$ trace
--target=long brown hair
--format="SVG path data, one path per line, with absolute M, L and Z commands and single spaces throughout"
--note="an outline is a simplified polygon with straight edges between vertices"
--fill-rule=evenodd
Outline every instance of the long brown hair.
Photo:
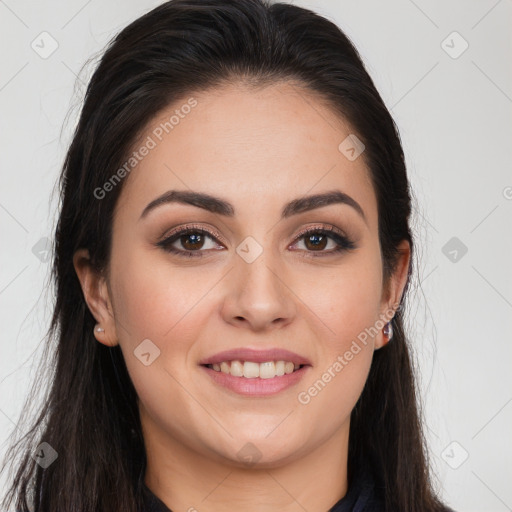
M 123 185 L 122 181 L 101 199 L 96 192 L 126 160 L 131 146 L 153 117 L 173 100 L 226 83 L 241 81 L 259 87 L 283 80 L 296 82 L 316 93 L 332 110 L 348 121 L 367 148 L 364 154 L 378 202 L 379 233 L 384 276 L 387 280 L 396 264 L 398 244 L 405 239 L 414 247 L 409 225 L 411 197 L 402 147 L 397 128 L 351 41 L 335 24 L 305 8 L 263 0 L 173 0 L 162 4 L 130 24 L 109 43 L 88 85 L 83 107 L 60 176 L 60 214 L 56 230 L 53 269 L 56 298 L 43 367 L 51 369 L 51 385 L 30 428 L 5 456 L 13 467 L 12 482 L 2 510 L 13 504 L 17 511 L 54 512 L 138 512 L 142 505 L 141 496 L 146 460 L 135 391 L 118 346 L 110 348 L 97 342 L 93 335 L 94 319 L 86 305 L 71 259 L 79 248 L 88 248 L 93 264 L 100 270 L 108 268 L 114 207 Z M 375 353 L 367 382 L 351 416 L 348 467 L 349 480 L 360 465 L 369 464 L 387 511 L 443 511 L 432 485 L 407 339 L 403 326 L 404 307 L 413 264 L 411 256 L 408 280 L 399 309 L 393 319 L 393 341 Z M 35 449 L 45 441 L 58 453 L 58 461 L 45 469 L 34 460 Z

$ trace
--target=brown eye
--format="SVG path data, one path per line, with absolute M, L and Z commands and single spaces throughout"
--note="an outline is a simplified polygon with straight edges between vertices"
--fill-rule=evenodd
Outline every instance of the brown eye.
M 305 230 L 298 235 L 296 245 L 304 238 L 305 255 L 316 256 L 327 256 L 350 250 L 356 248 L 356 244 L 340 231 L 333 227 L 329 227 L 325 228 L 317 228 Z M 332 247 L 328 247 L 329 241 L 333 242 Z M 307 254 L 309 253 L 318 253 L 316 254 Z M 331 250 L 325 250 L 326 248 Z
M 326 235 L 319 233 L 321 234 L 311 234 L 305 237 L 305 245 L 308 249 L 315 250 L 319 249 L 320 250 L 324 250 L 327 245 L 328 238 Z
M 203 229 L 189 227 L 175 232 L 163 240 L 155 244 L 166 251 L 180 256 L 191 257 L 200 257 L 204 256 L 204 252 L 209 249 L 216 249 L 223 246 L 215 243 L 216 239 L 214 235 L 208 231 Z M 208 240 L 211 240 L 210 245 L 205 247 L 208 243 Z
M 182 235 L 179 238 L 181 245 L 187 250 L 194 250 L 201 249 L 204 244 L 204 235 L 199 233 L 193 232 L 193 233 Z

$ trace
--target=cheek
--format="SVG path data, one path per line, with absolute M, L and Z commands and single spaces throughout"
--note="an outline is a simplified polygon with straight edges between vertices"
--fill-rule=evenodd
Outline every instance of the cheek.
M 306 380 L 298 391 L 297 400 L 301 418 L 318 418 L 316 422 L 304 421 L 304 424 L 310 424 L 304 433 L 305 438 L 317 436 L 321 438 L 327 438 L 333 430 L 341 427 L 348 419 L 363 390 L 371 364 L 374 351 L 373 339 L 366 329 L 372 325 L 374 318 L 374 307 L 370 307 L 372 300 L 360 302 L 365 296 L 361 289 L 358 293 L 351 296 L 351 300 L 346 303 L 341 302 L 337 314 L 329 320 L 336 334 L 330 334 L 329 338 L 321 340 L 322 350 L 320 351 L 318 364 L 313 369 L 310 378 Z
M 360 343 L 357 345 L 349 346 L 347 350 L 328 359 L 326 364 L 317 369 L 313 378 L 300 389 L 297 398 L 301 414 L 305 417 L 313 417 L 322 419 L 314 428 L 317 435 L 328 436 L 333 428 L 337 428 L 347 421 L 363 390 L 371 364 L 373 353 L 371 346 Z
M 160 256 L 148 251 L 143 252 L 133 248 L 126 258 L 113 259 L 111 277 L 114 296 L 114 311 L 118 337 L 129 374 L 142 403 L 150 409 L 153 417 L 158 417 L 157 410 L 162 414 L 162 397 L 165 397 L 166 410 L 172 410 L 179 407 L 185 416 L 188 405 L 184 403 L 180 386 L 188 377 L 186 362 L 201 325 L 205 323 L 200 317 L 208 318 L 201 298 L 214 283 L 212 274 L 208 277 L 192 269 L 179 269 L 169 264 L 163 264 Z M 147 366 L 141 358 L 142 353 L 149 353 Z
M 112 282 L 115 299 L 114 308 L 117 333 L 129 373 L 136 389 L 143 401 L 148 403 L 165 396 L 169 404 L 179 405 L 180 387 L 178 382 L 185 382 L 189 379 L 190 364 L 195 364 L 194 343 L 200 336 L 211 315 L 212 299 L 218 276 L 211 268 L 189 267 L 180 268 L 166 261 L 164 256 L 154 251 L 131 249 L 125 259 L 117 259 L 117 264 L 112 266 Z M 151 363 L 146 367 L 138 356 L 149 351 Z
M 353 255 L 349 261 L 316 280 L 316 284 L 312 282 L 306 287 L 309 304 L 313 304 L 311 308 L 321 320 L 321 329 L 325 334 L 319 337 L 319 364 L 309 379 L 300 390 L 298 401 L 308 414 L 323 415 L 328 411 L 329 421 L 340 424 L 349 416 L 361 393 L 368 375 L 374 351 L 373 338 L 377 332 L 375 325 L 379 318 L 382 278 L 378 247 L 370 251 L 362 251 Z
M 323 326 L 322 331 L 331 342 L 324 345 L 332 353 L 344 352 L 346 344 L 350 345 L 350 341 L 373 326 L 378 319 L 382 290 L 380 261 L 369 253 L 365 256 L 361 253 L 352 257 L 351 261 L 323 274 L 318 273 L 302 286 L 302 296 L 307 297 L 307 304 L 321 322 Z
M 348 418 L 362 391 L 366 381 L 374 352 L 374 337 L 377 332 L 374 327 L 378 318 L 380 298 L 380 274 L 369 267 L 360 272 L 355 272 L 355 267 L 351 267 L 349 272 L 337 272 L 329 282 L 329 293 L 317 296 L 317 311 L 322 323 L 330 329 L 322 329 L 326 334 L 319 339 L 319 363 L 308 381 L 304 383 L 297 398 L 307 415 L 325 417 L 325 436 L 329 431 L 329 425 L 340 425 Z
M 198 267 L 194 268 L 181 268 L 165 263 L 165 257 L 155 251 L 146 251 L 133 249 L 128 257 L 118 261 L 112 274 L 113 291 L 115 298 L 115 315 L 125 328 L 118 334 L 134 343 L 145 338 L 153 339 L 161 347 L 163 340 L 171 337 L 175 338 L 189 323 L 189 316 L 197 315 L 200 310 L 201 299 L 216 282 L 211 272 L 207 273 Z

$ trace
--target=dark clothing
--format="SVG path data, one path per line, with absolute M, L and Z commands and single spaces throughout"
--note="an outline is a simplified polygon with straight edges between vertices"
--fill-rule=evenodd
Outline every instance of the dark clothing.
M 384 504 L 375 496 L 373 481 L 368 473 L 360 473 L 354 480 L 353 485 L 349 486 L 349 489 L 345 496 L 330 508 L 328 512 L 384 512 Z M 143 483 L 144 501 L 145 507 L 144 512 L 173 512 Z

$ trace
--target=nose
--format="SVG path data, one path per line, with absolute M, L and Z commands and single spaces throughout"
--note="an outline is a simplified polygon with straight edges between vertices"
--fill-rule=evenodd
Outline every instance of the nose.
M 249 263 L 241 257 L 235 257 L 235 268 L 229 273 L 222 310 L 222 316 L 226 322 L 239 327 L 245 327 L 254 331 L 263 331 L 276 328 L 281 328 L 292 322 L 297 312 L 296 297 L 286 280 L 286 273 L 282 264 L 271 258 L 270 251 L 265 251 L 254 261 Z

